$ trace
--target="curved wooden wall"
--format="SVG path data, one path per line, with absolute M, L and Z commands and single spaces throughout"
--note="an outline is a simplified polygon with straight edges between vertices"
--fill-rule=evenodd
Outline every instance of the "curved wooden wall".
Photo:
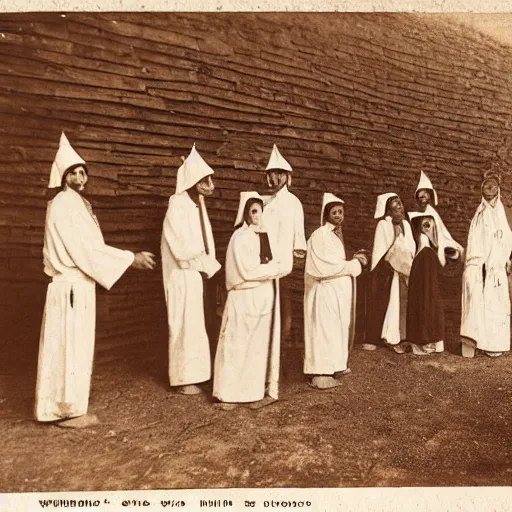
M 512 145 L 512 51 L 470 30 L 425 15 L 405 14 L 75 14 L 0 15 L 0 311 L 4 348 L 19 361 L 34 363 L 45 291 L 41 251 L 49 171 L 62 129 L 89 164 L 91 180 L 87 190 L 108 242 L 123 248 L 159 251 L 161 225 L 181 155 L 186 155 L 193 143 L 216 171 L 217 192 L 208 205 L 222 260 L 241 190 L 264 188 L 264 168 L 274 141 L 293 166 L 293 190 L 303 202 L 308 234 L 317 227 L 322 193 L 331 190 L 346 199 L 345 238 L 353 248 L 371 247 L 374 226 L 373 213 L 376 194 L 391 190 L 401 194 L 407 207 L 414 209 L 413 194 L 421 168 L 427 172 L 440 193 L 440 212 L 455 238 L 465 245 L 469 222 L 479 201 L 480 175 L 493 165 L 506 173 Z M 98 347 L 121 355 L 126 344 L 142 348 L 165 347 L 166 324 L 160 272 L 149 275 L 130 271 L 112 290 L 98 295 Z M 460 303 L 460 272 L 447 280 L 447 308 L 449 337 L 456 338 Z M 302 275 L 297 271 L 294 282 L 296 303 L 295 342 L 300 344 Z M 510 184 L 505 179 L 504 199 L 510 201 Z

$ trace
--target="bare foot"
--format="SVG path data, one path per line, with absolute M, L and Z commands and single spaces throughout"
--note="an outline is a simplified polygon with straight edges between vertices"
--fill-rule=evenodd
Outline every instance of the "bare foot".
M 199 386 L 195 385 L 187 385 L 177 388 L 177 393 L 179 393 L 185 395 L 196 395 L 201 393 L 201 389 Z
M 248 406 L 249 408 L 254 410 L 259 409 L 277 402 L 277 399 L 275 399 L 269 396 L 267 396 L 262 399 L 256 402 L 250 403 Z
M 342 383 L 336 380 L 330 376 L 314 376 L 310 385 L 314 388 L 322 390 L 331 389 L 342 385 Z
M 88 427 L 93 426 L 99 424 L 99 421 L 97 416 L 93 414 L 88 414 L 74 418 L 57 422 L 55 425 L 59 427 L 66 428 L 75 428 L 79 429 Z

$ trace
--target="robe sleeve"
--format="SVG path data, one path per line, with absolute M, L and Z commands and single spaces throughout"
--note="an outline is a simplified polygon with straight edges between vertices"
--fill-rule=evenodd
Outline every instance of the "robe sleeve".
M 362 271 L 361 263 L 356 258 L 349 261 L 345 259 L 344 252 L 340 242 L 335 235 L 320 228 L 311 237 L 308 244 L 308 251 L 306 265 L 306 273 L 316 279 L 320 280 L 338 278 L 336 277 L 349 276 L 356 277 L 360 275 Z
M 386 230 L 387 224 L 385 220 L 380 220 L 377 224 L 375 231 L 373 247 L 372 256 L 371 267 L 372 271 L 376 266 L 389 249 L 390 245 L 388 243 L 386 235 Z
M 294 251 L 298 250 L 307 251 L 307 245 L 305 237 L 304 226 L 304 216 L 303 209 L 302 205 L 298 199 L 297 199 L 294 210 L 294 223 L 293 227 L 294 231 L 294 242 L 293 249 Z
M 266 264 L 260 264 L 259 239 L 254 237 L 254 233 L 246 232 L 234 238 L 232 247 L 235 263 L 239 274 L 243 281 L 263 281 L 274 278 L 278 275 L 278 267 L 275 261 L 273 260 Z
M 68 214 L 58 215 L 53 222 L 53 228 L 60 239 L 66 251 L 78 269 L 108 290 L 115 284 L 133 262 L 135 256 L 133 252 L 116 248 L 105 244 L 102 238 L 92 239 L 87 235 L 88 231 L 83 229 L 83 223 L 77 214 Z
M 192 269 L 201 272 L 206 272 L 211 266 L 210 258 L 206 253 L 203 247 L 197 243 L 196 237 L 198 236 L 190 222 L 189 213 L 178 201 L 170 201 L 163 225 L 163 236 L 178 264 L 183 269 Z

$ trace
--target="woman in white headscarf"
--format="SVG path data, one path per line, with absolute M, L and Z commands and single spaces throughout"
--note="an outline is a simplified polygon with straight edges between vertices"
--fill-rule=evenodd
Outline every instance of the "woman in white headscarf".
M 305 274 L 304 318 L 305 326 L 305 350 L 304 373 L 312 376 L 311 386 L 320 389 L 330 389 L 341 384 L 335 378 L 347 372 L 348 364 L 350 331 L 354 328 L 353 322 L 355 305 L 353 279 L 361 274 L 363 266 L 367 264 L 366 256 L 360 251 L 351 260 L 347 260 L 341 227 L 344 219 L 344 201 L 330 193 L 324 193 L 321 217 L 321 226 L 313 233 L 308 241 Z
M 223 316 L 215 360 L 213 395 L 220 403 L 218 407 L 225 409 L 235 408 L 239 403 L 251 403 L 251 407 L 259 407 L 275 401 L 278 397 L 280 333 L 278 285 L 276 279 L 280 273 L 275 256 L 275 244 L 271 236 L 262 228 L 261 221 L 263 209 L 263 201 L 257 192 L 242 192 L 234 231 L 227 249 L 225 267 L 228 294 Z
M 510 302 L 507 272 L 510 268 L 510 259 L 512 248 L 512 235 L 500 197 L 500 178 L 496 175 L 490 175 L 485 178 L 482 184 L 482 200 L 476 211 L 470 225 L 463 278 L 461 331 L 462 343 L 462 356 L 473 357 L 477 348 L 492 357 L 497 357 L 510 350 Z

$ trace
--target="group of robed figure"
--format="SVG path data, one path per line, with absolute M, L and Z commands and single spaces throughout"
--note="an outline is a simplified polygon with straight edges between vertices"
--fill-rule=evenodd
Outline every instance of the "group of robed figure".
M 510 306 L 508 276 L 511 266 L 512 234 L 500 196 L 500 177 L 491 173 L 482 183 L 482 200 L 471 223 L 466 251 L 453 239 L 434 207 L 438 204 L 437 193 L 423 171 L 416 192 L 418 211 L 406 213 L 398 195 L 390 192 L 378 196 L 375 214 L 377 222 L 372 253 L 359 249 L 348 260 L 343 237 L 344 201 L 331 193 L 324 193 L 319 226 L 305 243 L 303 208 L 298 198 L 290 192 L 292 168 L 275 144 L 265 171 L 271 195 L 261 195 L 254 191 L 242 192 L 224 263 L 226 294 L 212 377 L 214 406 L 229 410 L 243 404 L 256 409 L 275 402 L 278 398 L 281 338 L 289 336 L 291 325 L 290 275 L 296 263 L 305 260 L 304 327 L 304 374 L 311 376 L 310 386 L 326 390 L 343 384 L 341 377 L 349 373 L 348 358 L 354 335 L 356 312 L 356 280 L 366 266 L 370 269 L 366 297 L 367 317 L 363 349 L 372 350 L 382 344 L 401 354 L 411 349 L 417 356 L 444 351 L 445 328 L 442 295 L 442 268 L 450 261 L 464 261 L 461 334 L 463 356 L 472 357 L 477 349 L 496 357 L 510 349 Z M 88 411 L 95 336 L 95 283 L 109 290 L 129 267 L 148 271 L 156 268 L 156 256 L 146 251 L 136 253 L 107 246 L 91 206 L 82 194 L 88 179 L 86 164 L 63 133 L 48 184 L 60 192 L 48 203 L 43 252 L 45 273 L 53 279 L 48 287 L 40 339 L 35 410 L 36 420 L 71 427 L 85 426 L 97 420 Z M 204 198 L 214 194 L 213 171 L 194 147 L 177 172 L 176 191 L 170 198 L 163 225 L 161 243 L 161 263 L 168 318 L 168 372 L 171 388 L 184 396 L 202 393 L 201 384 L 211 379 L 210 343 L 205 321 L 204 284 L 222 269 L 215 252 L 215 241 Z

